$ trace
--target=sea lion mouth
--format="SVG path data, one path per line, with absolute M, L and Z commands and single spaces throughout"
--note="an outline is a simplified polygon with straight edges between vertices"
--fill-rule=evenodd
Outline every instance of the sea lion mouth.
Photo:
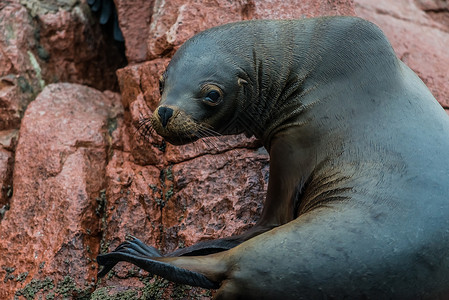
M 175 145 L 183 145 L 195 142 L 196 141 L 201 138 L 213 135 L 214 131 L 210 129 L 208 125 L 195 120 L 183 111 L 175 107 L 169 117 L 166 117 L 167 113 L 167 109 L 163 107 L 159 107 L 153 114 L 151 118 L 151 126 L 156 132 L 159 135 L 169 143 Z
M 156 133 L 160 135 L 165 140 L 171 144 L 176 145 L 183 145 L 191 143 L 197 140 L 201 137 L 194 129 L 188 128 L 191 126 L 174 127 L 176 126 L 163 127 L 157 124 L 154 127 Z

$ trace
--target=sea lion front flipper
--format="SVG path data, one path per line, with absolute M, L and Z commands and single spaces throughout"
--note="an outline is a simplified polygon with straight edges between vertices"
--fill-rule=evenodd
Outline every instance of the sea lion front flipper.
M 132 236 L 127 236 L 127 240 L 119 245 L 112 253 L 117 253 L 123 251 L 137 255 L 151 257 L 160 257 L 162 256 L 156 248 L 148 246 L 138 239 Z M 119 262 L 124 259 L 120 259 L 109 257 L 108 258 L 108 254 L 101 254 L 97 256 L 97 262 L 104 267 L 98 273 L 98 277 L 103 277 Z
M 250 239 L 256 236 L 272 229 L 277 226 L 268 226 L 257 224 L 242 234 L 213 240 L 202 241 L 195 244 L 189 247 L 178 249 L 171 253 L 164 255 L 165 257 L 186 256 L 198 256 L 211 254 L 229 250 Z
M 98 273 L 98 277 L 104 277 L 118 262 L 122 261 L 135 262 L 130 260 L 129 256 L 123 257 L 116 253 L 129 255 L 141 259 L 162 257 L 159 251 L 153 247 L 147 245 L 135 237 L 130 235 L 128 235 L 126 241 L 122 243 L 113 251 L 107 254 L 101 254 L 97 256 L 97 263 L 103 267 Z M 164 257 L 172 257 L 170 258 L 185 256 L 200 256 L 212 254 L 228 250 L 253 237 L 273 228 L 271 227 L 257 226 L 257 225 L 252 228 L 243 234 L 220 239 L 203 241 L 189 247 L 178 249 L 171 253 L 164 255 Z
M 161 276 L 169 280 L 183 284 L 202 287 L 209 289 L 214 289 L 218 288 L 218 284 L 210 280 L 204 275 L 200 273 L 177 266 L 176 263 L 170 263 L 170 258 L 162 258 L 157 250 L 144 244 L 136 238 L 135 238 L 121 244 L 112 252 L 106 254 L 98 255 L 97 260 L 98 264 L 103 266 L 103 269 L 98 273 L 98 277 L 102 277 L 108 273 L 117 262 L 122 261 L 129 262 L 151 273 L 152 274 Z M 159 256 L 153 257 L 144 255 L 154 253 Z M 162 260 L 168 260 L 167 262 Z
M 178 249 L 171 253 L 164 255 L 168 257 L 183 256 L 195 256 L 206 255 L 220 252 L 228 250 L 238 245 L 243 242 L 243 241 L 238 238 L 234 239 L 230 238 L 226 238 L 213 240 L 203 241 L 193 245 L 189 247 Z

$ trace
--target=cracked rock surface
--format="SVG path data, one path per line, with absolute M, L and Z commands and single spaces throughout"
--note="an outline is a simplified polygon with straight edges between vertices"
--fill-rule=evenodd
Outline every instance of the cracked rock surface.
M 19 140 L 15 153 L 13 184 L 14 194 L 10 201 L 9 208 L 0 224 L 0 263 L 2 270 L 8 274 L 1 281 L 0 299 L 11 299 L 11 290 L 22 282 L 32 281 L 41 283 L 46 280 L 56 286 L 58 282 L 69 281 L 78 287 L 78 293 L 87 293 L 94 284 L 96 276 L 96 265 L 94 260 L 98 252 L 100 237 L 100 224 L 98 214 L 99 198 L 105 186 L 105 171 L 108 151 L 111 147 L 107 124 L 122 115 L 122 108 L 118 94 L 104 93 L 78 84 L 60 83 L 48 85 L 28 107 L 22 121 Z M 29 296 L 27 289 L 13 290 L 16 296 Z

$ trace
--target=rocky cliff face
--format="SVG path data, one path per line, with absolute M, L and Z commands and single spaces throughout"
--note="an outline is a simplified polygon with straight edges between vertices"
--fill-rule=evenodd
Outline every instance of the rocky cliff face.
M 370 1 L 366 0 L 262 1 L 130 1 L 114 0 L 119 24 L 125 40 L 127 66 L 113 73 L 125 63 L 119 47 L 98 24 L 86 1 L 34 1 L 9 0 L 0 2 L 0 299 L 84 299 L 209 298 L 214 292 L 171 284 L 128 264 L 119 264 L 105 279 L 97 280 L 96 254 L 114 249 L 129 233 L 166 252 L 204 240 L 237 234 L 250 227 L 259 217 L 268 178 L 268 156 L 258 141 L 241 136 L 214 138 L 179 147 L 167 144 L 157 135 L 142 136 L 138 129 L 141 120 L 158 105 L 158 78 L 177 48 L 192 35 L 207 28 L 234 21 L 257 18 L 297 18 L 324 15 L 358 15 L 376 23 L 386 32 L 399 56 L 421 76 L 444 107 L 449 107 L 448 73 L 449 59 L 445 46 L 449 44 L 449 13 L 446 1 Z

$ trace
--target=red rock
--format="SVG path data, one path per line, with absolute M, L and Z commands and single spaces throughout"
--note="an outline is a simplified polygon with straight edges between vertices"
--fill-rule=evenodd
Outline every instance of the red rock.
M 115 70 L 125 63 L 113 41 L 105 41 L 98 24 L 94 22 L 88 5 L 84 2 L 68 7 L 58 6 L 53 10 L 40 1 L 34 1 L 35 6 L 39 6 L 41 11 L 38 16 L 40 26 L 39 37 L 41 53 L 46 53 L 41 59 L 45 66 L 43 70 L 43 76 L 46 82 L 65 81 L 79 83 L 91 86 L 101 90 L 117 88 Z
M 162 223 L 164 227 L 164 251 L 170 252 L 179 247 L 190 246 L 201 240 L 223 237 L 239 234 L 252 226 L 259 217 L 266 191 L 268 176 L 268 162 L 266 153 L 258 153 L 259 150 L 235 149 L 218 155 L 204 155 L 194 159 L 168 167 L 165 171 L 164 201 L 166 202 L 163 211 Z
M 108 145 L 108 123 L 121 115 L 121 104 L 113 101 L 100 92 L 83 86 L 71 84 L 56 84 L 47 86 L 39 96 L 29 106 L 22 121 L 19 141 L 16 150 L 13 181 L 14 195 L 10 202 L 10 207 L 0 224 L 0 276 L 3 280 L 0 299 L 12 299 L 13 295 L 20 296 L 33 287 L 42 286 L 34 295 L 44 297 L 55 293 L 63 298 L 70 298 L 90 292 L 96 277 L 96 266 L 94 262 L 99 246 L 100 218 L 97 211 L 105 182 L 105 171 Z M 72 287 L 64 292 L 57 287 Z
M 119 151 L 115 151 L 113 156 L 109 162 L 106 171 L 107 187 L 107 193 L 106 222 L 108 226 L 105 230 L 105 239 L 112 242 L 117 246 L 127 234 L 138 236 L 156 246 L 160 242 L 158 225 L 161 220 L 161 188 L 159 179 L 160 175 L 160 170 L 153 166 L 140 166 L 130 162 L 130 154 Z M 154 229 L 157 234 L 151 234 Z
M 7 150 L 13 151 L 15 148 L 17 142 L 18 134 L 18 130 L 16 129 L 9 129 L 11 130 L 0 131 L 0 148 L 3 148 Z
M 157 107 L 159 99 L 159 78 L 168 63 L 168 59 L 157 59 L 155 60 L 131 66 L 118 70 L 117 74 L 122 95 L 122 101 L 125 108 L 125 119 L 128 125 L 126 129 L 129 135 L 129 148 L 125 150 L 132 152 L 134 161 L 141 165 L 161 165 L 165 162 L 163 154 L 165 144 L 161 138 L 153 132 L 148 132 L 145 135 L 145 128 L 141 126 L 143 120 L 151 115 L 153 109 Z
M 381 0 L 377 1 L 361 0 L 355 0 L 357 15 L 375 23 L 385 32 L 397 54 L 404 62 L 418 74 L 440 103 L 445 107 L 449 107 L 449 74 L 448 70 L 449 62 L 449 56 L 447 53 L 447 45 L 449 45 L 449 28 L 447 24 L 436 21 L 412 1 L 405 0 L 397 1 L 393 1 Z M 422 5 L 433 2 L 432 1 L 420 1 Z
M 254 1 L 254 4 L 247 4 L 247 13 L 249 18 L 266 19 L 297 19 L 303 17 L 313 17 L 327 15 L 355 15 L 353 7 L 353 0 L 346 0 L 328 1 L 324 0 L 306 1 L 285 1 L 269 0 L 267 1 Z
M 106 182 L 107 188 L 106 192 L 105 213 L 102 222 L 102 227 L 103 233 L 102 237 L 101 252 L 103 253 L 111 251 L 124 241 L 125 237 L 130 234 L 137 237 L 148 244 L 157 247 L 161 247 L 161 228 L 160 230 L 162 205 L 161 187 L 159 179 L 160 174 L 160 170 L 153 166 L 140 166 L 130 162 L 130 154 L 122 151 L 115 151 L 106 169 Z M 108 285 L 118 284 L 122 286 L 131 285 L 141 287 L 142 285 L 135 281 L 121 280 L 120 278 L 126 277 L 130 269 L 130 265 L 120 264 L 114 270 L 118 277 L 108 281 Z M 147 273 L 137 268 L 134 268 L 136 274 L 145 274 Z M 99 288 L 106 285 L 100 284 Z
M 153 111 L 158 105 L 160 96 L 159 89 L 159 79 L 168 64 L 169 60 L 167 57 L 162 59 L 157 59 L 139 64 L 131 65 L 117 71 L 118 78 L 122 97 L 123 105 L 125 109 L 129 108 L 130 104 L 135 101 L 138 95 L 142 94 L 146 104 Z M 134 122 L 139 120 L 139 116 L 135 116 Z
M 32 100 L 42 87 L 43 82 L 41 76 L 39 65 L 35 64 L 36 60 L 36 56 L 32 49 L 36 48 L 36 42 L 34 36 L 35 29 L 32 20 L 28 14 L 26 9 L 17 3 L 5 2 L 0 7 L 0 110 L 0 130 L 10 129 L 19 127 L 21 117 L 26 106 Z
M 85 83 L 103 89 L 117 87 L 116 77 L 114 71 L 119 62 L 109 49 L 105 52 L 106 44 L 101 34 L 99 26 L 94 24 L 87 5 L 68 1 L 63 4 L 44 3 L 40 1 L 24 1 L 7 1 L 0 4 L 0 65 L 0 130 L 17 129 L 20 125 L 20 121 L 26 107 L 35 97 L 47 82 L 58 80 Z M 105 63 L 108 59 L 113 63 Z
M 115 70 L 125 63 L 113 41 L 106 41 L 101 31 L 99 24 L 95 23 L 86 1 L 66 1 L 52 3 L 34 0 L 23 1 L 7 2 L 0 8 L 0 27 L 8 30 L 0 30 L 0 77 L 10 74 L 20 75 L 24 82 L 21 86 L 32 90 L 33 99 L 46 83 L 64 81 L 87 84 L 102 90 L 109 89 L 117 89 Z
M 35 73 L 35 66 L 32 65 L 32 56 L 36 56 L 30 50 L 36 47 L 36 41 L 34 37 L 34 28 L 31 17 L 29 16 L 27 11 L 24 7 L 17 3 L 6 2 L 0 9 L 0 33 L 0 76 L 4 76 L 11 73 L 24 73 L 28 71 L 33 73 L 34 76 L 39 77 L 40 74 Z
M 125 38 L 126 54 L 127 59 L 130 64 L 141 62 L 145 60 L 147 56 L 147 48 L 146 44 L 142 39 L 148 37 L 150 29 L 150 23 L 152 16 L 153 7 L 155 0 L 148 1 L 146 0 L 135 1 L 130 5 L 129 1 L 117 0 L 115 2 L 121 30 Z
M 25 92 L 22 92 L 20 87 L 22 83 L 24 83 L 24 78 L 20 76 L 8 75 L 0 78 L 0 130 L 15 129 L 19 127 L 20 125 L 21 116 L 26 106 L 32 99 L 32 95 L 29 91 Z
M 448 10 L 449 8 L 449 3 L 445 0 L 417 0 L 416 2 L 419 7 L 423 10 L 429 11 L 431 10 L 435 11 L 442 10 Z
M 246 138 L 242 133 L 241 135 L 231 136 L 209 137 L 201 139 L 193 143 L 179 146 L 175 146 L 167 143 L 165 156 L 168 162 L 174 164 L 189 160 L 207 154 L 216 154 L 220 155 L 229 150 L 243 148 L 256 149 L 262 146 L 262 143 L 254 138 Z

